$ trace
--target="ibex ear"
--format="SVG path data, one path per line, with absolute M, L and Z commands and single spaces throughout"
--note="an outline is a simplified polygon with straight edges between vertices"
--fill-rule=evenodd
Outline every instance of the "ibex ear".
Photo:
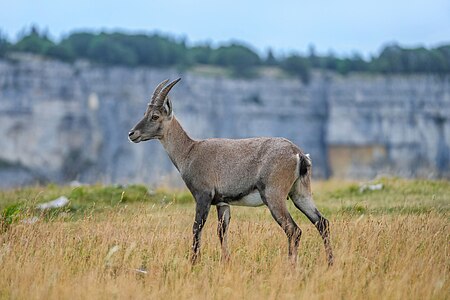
M 173 111 L 172 107 L 172 103 L 169 97 L 166 97 L 166 99 L 164 103 L 164 106 L 163 106 L 166 113 L 169 118 L 173 117 L 172 116 Z

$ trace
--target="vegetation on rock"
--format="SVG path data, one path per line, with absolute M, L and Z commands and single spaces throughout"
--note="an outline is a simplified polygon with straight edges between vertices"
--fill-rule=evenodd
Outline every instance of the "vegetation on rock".
M 201 44 L 193 46 L 188 46 L 185 39 L 179 39 L 159 34 L 128 34 L 117 32 L 110 33 L 106 32 L 95 33 L 91 32 L 73 32 L 58 42 L 52 41 L 45 32 L 40 32 L 35 26 L 15 43 L 9 42 L 4 36 L 0 35 L 0 57 L 12 52 L 28 52 L 70 62 L 79 59 L 86 59 L 99 64 L 110 65 L 162 67 L 180 67 L 184 68 L 200 64 L 224 67 L 231 69 L 236 76 L 252 76 L 258 66 L 280 67 L 288 73 L 299 77 L 305 82 L 309 81 L 311 70 L 316 69 L 332 71 L 345 74 L 356 72 L 395 74 L 429 73 L 438 74 L 450 74 L 450 45 L 444 45 L 428 49 L 423 47 L 413 48 L 404 48 L 394 44 L 385 46 L 379 55 L 364 60 L 360 54 L 355 54 L 349 57 L 338 57 L 331 53 L 327 55 L 317 55 L 313 46 L 309 50 L 309 55 L 300 55 L 295 53 L 277 58 L 269 48 L 266 58 L 261 58 L 255 50 L 246 45 L 238 43 L 230 43 L 215 47 L 208 44 Z

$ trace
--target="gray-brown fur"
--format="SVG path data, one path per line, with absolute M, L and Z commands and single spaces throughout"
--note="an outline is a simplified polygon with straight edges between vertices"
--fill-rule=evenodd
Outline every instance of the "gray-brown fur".
M 331 266 L 333 259 L 329 235 L 329 222 L 320 213 L 313 202 L 310 185 L 311 171 L 311 161 L 308 155 L 287 139 L 281 138 L 217 139 L 194 140 L 189 137 L 173 114 L 171 101 L 167 96 L 170 90 L 179 80 L 179 79 L 162 88 L 168 81 L 163 82 L 157 87 L 143 119 L 129 132 L 129 139 L 135 143 L 151 139 L 159 139 L 196 201 L 196 214 L 193 229 L 194 240 L 192 250 L 192 262 L 195 263 L 199 255 L 201 232 L 208 215 L 211 205 L 216 205 L 219 219 L 218 232 L 222 247 L 222 256 L 226 261 L 229 256 L 227 245 L 227 230 L 230 220 L 230 205 L 244 205 L 251 206 L 266 205 L 277 222 L 283 229 L 288 237 L 289 257 L 294 264 L 296 261 L 301 231 L 287 210 L 286 199 L 291 198 L 297 208 L 301 210 L 316 227 L 323 238 L 328 262 Z

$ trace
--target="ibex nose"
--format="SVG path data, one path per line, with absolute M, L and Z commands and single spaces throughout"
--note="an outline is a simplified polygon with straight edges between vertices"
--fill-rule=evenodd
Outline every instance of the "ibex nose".
M 135 130 L 131 130 L 128 134 L 129 140 L 135 143 L 139 142 L 140 140 L 140 132 Z

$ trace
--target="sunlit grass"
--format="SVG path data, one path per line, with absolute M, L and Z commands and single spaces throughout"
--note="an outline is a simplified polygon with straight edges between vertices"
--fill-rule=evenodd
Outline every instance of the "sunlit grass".
M 0 192 L 0 204 L 3 226 L 0 236 L 0 298 L 41 299 L 152 298 L 195 298 L 302 299 L 340 298 L 449 299 L 450 243 L 449 219 L 450 185 L 447 181 L 380 179 L 384 186 L 383 190 L 360 193 L 358 184 L 353 182 L 331 181 L 314 183 L 315 200 L 318 206 L 330 220 L 336 261 L 332 268 L 327 268 L 322 242 L 315 228 L 290 204 L 290 210 L 303 231 L 297 268 L 292 270 L 287 260 L 287 239 L 265 207 L 257 208 L 232 207 L 232 219 L 230 227 L 230 246 L 232 261 L 227 265 L 221 264 L 219 242 L 216 235 L 217 217 L 213 208 L 203 233 L 201 262 L 193 268 L 188 262 L 194 209 L 193 199 L 187 191 L 150 190 L 143 186 L 84 186 L 75 188 L 53 186 L 28 188 Z M 43 213 L 35 209 L 36 204 L 51 200 L 62 195 L 71 199 L 68 207 Z M 26 223 L 34 215 L 39 220 L 33 224 Z

